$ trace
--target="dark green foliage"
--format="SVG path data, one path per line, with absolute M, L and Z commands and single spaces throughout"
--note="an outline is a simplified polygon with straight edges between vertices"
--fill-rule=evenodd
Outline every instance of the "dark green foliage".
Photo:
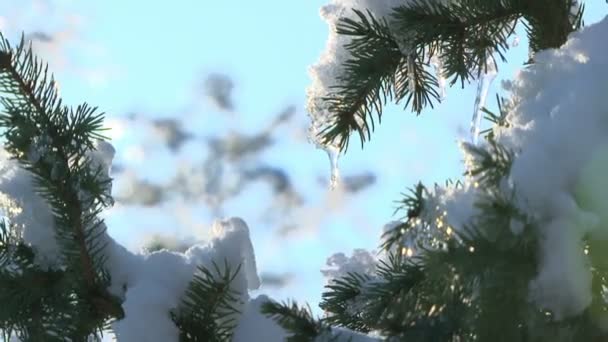
M 331 312 L 331 316 L 327 317 L 326 322 L 333 325 L 339 325 L 353 330 L 367 333 L 371 330 L 367 323 L 374 318 L 367 317 L 363 317 L 364 312 L 358 310 L 357 301 L 363 294 L 363 286 L 373 278 L 365 274 L 349 273 L 344 277 L 336 280 L 325 287 L 329 290 L 323 294 L 323 300 L 320 304 L 320 308 L 327 312 Z
M 232 289 L 231 285 L 240 270 L 240 265 L 232 272 L 226 260 L 221 270 L 214 261 L 212 270 L 202 266 L 198 267 L 199 272 L 190 283 L 185 298 L 179 308 L 170 312 L 170 316 L 180 330 L 179 341 L 221 342 L 230 341 L 236 324 L 239 312 L 237 305 L 239 301 L 239 293 Z
M 439 269 L 432 269 L 435 273 L 427 271 L 423 264 L 416 262 L 404 262 L 404 259 L 393 255 L 379 265 L 375 278 L 351 274 L 327 286 L 328 291 L 324 293 L 321 305 L 328 315 L 326 321 L 358 331 L 365 332 L 372 330 L 380 331 L 384 336 L 410 341 L 449 341 L 460 328 L 457 322 L 463 309 L 458 301 L 462 296 L 458 288 L 450 289 L 444 282 L 447 274 L 440 273 Z M 344 305 L 352 305 L 351 312 L 357 312 L 356 316 L 348 313 Z M 441 308 L 442 299 L 453 305 Z M 440 270 L 451 273 L 447 263 Z
M 76 341 L 82 340 L 82 336 L 86 336 L 88 332 L 93 331 L 95 327 L 89 322 L 96 322 L 95 317 L 91 317 L 87 308 L 78 303 L 73 296 L 73 292 L 65 291 L 71 288 L 69 275 L 65 271 L 57 270 L 43 270 L 34 263 L 34 250 L 20 241 L 13 241 L 9 238 L 11 233 L 4 223 L 0 226 L 0 301 L 3 305 L 0 315 L 0 326 L 7 341 L 12 330 L 24 341 L 65 341 L 66 336 Z
M 261 312 L 275 320 L 283 328 L 292 334 L 287 339 L 288 342 L 312 342 L 316 338 L 330 331 L 329 327 L 325 325 L 319 320 L 313 318 L 309 307 L 304 307 L 300 308 L 295 302 L 278 303 L 273 301 L 269 301 L 262 304 Z
M 439 53 L 444 63 L 446 78 L 452 78 L 451 85 L 459 81 L 463 87 L 465 82 L 480 75 L 486 70 L 486 60 L 495 63 L 493 54 L 497 54 L 504 62 L 504 54 L 508 48 L 507 38 L 513 33 L 518 17 L 518 12 L 504 1 L 486 0 L 464 0 L 445 4 L 427 0 L 416 0 L 407 5 L 396 8 L 393 15 L 397 29 L 400 34 L 407 34 L 411 39 L 411 46 L 428 49 L 430 56 Z
M 535 52 L 550 48 L 559 48 L 566 40 L 569 34 L 581 28 L 583 25 L 582 17 L 584 12 L 584 5 L 581 5 L 575 13 L 572 13 L 572 7 L 581 1 L 575 0 L 567 0 L 553 1 L 549 0 L 535 1 L 529 1 L 519 0 L 518 6 L 520 6 L 522 12 L 531 50 Z

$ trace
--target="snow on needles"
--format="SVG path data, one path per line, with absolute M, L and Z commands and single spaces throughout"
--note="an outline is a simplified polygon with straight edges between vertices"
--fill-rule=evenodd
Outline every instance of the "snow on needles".
M 605 40 L 608 29 L 608 18 L 573 34 L 561 48 L 544 51 L 535 55 L 535 63 L 519 72 L 515 79 L 507 84 L 511 96 L 507 106 L 509 127 L 495 127 L 496 141 L 516 153 L 508 182 L 515 187 L 515 206 L 539 223 L 541 265 L 537 276 L 530 285 L 530 299 L 539 306 L 552 311 L 557 319 L 579 314 L 591 303 L 591 270 L 584 246 L 584 238 L 604 240 L 608 239 L 608 172 L 608 103 L 605 98 L 608 93 L 608 55 Z M 460 193 L 446 192 L 453 204 L 462 200 L 465 211 L 470 211 L 470 194 L 462 190 Z

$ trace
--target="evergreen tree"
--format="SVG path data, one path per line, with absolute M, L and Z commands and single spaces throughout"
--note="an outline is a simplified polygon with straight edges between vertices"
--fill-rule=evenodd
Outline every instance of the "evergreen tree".
M 120 341 L 244 341 L 259 340 L 320 341 L 608 341 L 606 289 L 608 273 L 605 256 L 607 209 L 605 173 L 608 169 L 605 88 L 595 86 L 608 79 L 608 59 L 602 42 L 608 29 L 608 20 L 571 35 L 582 27 L 583 6 L 572 0 L 535 1 L 505 0 L 390 0 L 364 3 L 371 8 L 340 12 L 339 3 L 324 9 L 338 12 L 336 31 L 344 59 L 324 59 L 330 63 L 339 62 L 338 70 L 309 93 L 313 133 L 319 133 L 319 143 L 330 151 L 347 149 L 350 132 L 357 131 L 362 143 L 370 138 L 376 114 L 379 120 L 386 99 L 404 100 L 417 113 L 441 99 L 441 78 L 448 77 L 453 84 L 479 78 L 507 48 L 506 42 L 519 20 L 524 23 L 530 42 L 530 63 L 517 83 L 512 85 L 512 98 L 500 101 L 497 113 L 484 109 L 493 126 L 480 144 L 463 143 L 467 171 L 463 180 L 430 189 L 419 183 L 401 201 L 402 220 L 387 225 L 381 244 L 382 252 L 374 271 L 348 272 L 331 280 L 322 299 L 326 317 L 316 320 L 308 310 L 292 302 L 280 303 L 261 297 L 251 301 L 247 292 L 260 286 L 248 228 L 238 217 L 216 223 L 213 237 L 206 245 L 190 247 L 185 253 L 156 252 L 146 256 L 134 255 L 117 245 L 107 234 L 100 212 L 111 204 L 109 169 L 114 151 L 103 137 L 103 115 L 86 103 L 70 109 L 58 97 L 54 79 L 23 41 L 14 49 L 0 36 L 0 125 L 6 142 L 0 190 L 6 218 L 0 226 L 0 325 L 6 341 L 13 332 L 24 341 L 89 341 L 111 326 Z M 575 82 L 572 88 L 554 84 L 566 77 Z M 439 77 L 428 71 L 432 63 L 438 66 Z M 583 79 L 595 87 L 581 90 Z

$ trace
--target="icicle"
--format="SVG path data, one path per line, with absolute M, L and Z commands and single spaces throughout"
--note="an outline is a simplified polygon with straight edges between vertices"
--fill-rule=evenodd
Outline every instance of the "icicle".
M 430 62 L 433 66 L 436 74 L 436 77 L 438 81 L 439 89 L 440 101 L 444 100 L 446 96 L 446 80 L 443 74 L 443 65 L 441 59 L 436 55 L 435 55 L 431 58 Z
M 327 154 L 330 161 L 330 168 L 331 166 L 330 175 L 331 175 L 330 180 L 330 190 L 335 190 L 339 183 L 339 172 L 338 161 L 340 153 L 339 149 L 336 146 L 330 145 L 324 148 Z
M 414 56 L 410 53 L 407 58 L 407 74 L 409 85 L 409 92 L 414 93 L 416 88 L 416 84 L 415 79 L 416 79 L 414 69 L 415 71 L 415 65 Z
M 482 114 L 482 109 L 485 105 L 487 94 L 492 83 L 496 77 L 497 73 L 493 60 L 490 57 L 486 62 L 486 73 L 481 75 L 481 77 L 478 82 L 477 94 L 476 97 L 473 116 L 471 124 L 471 138 L 472 144 L 476 145 L 478 140 L 480 129 Z
M 338 186 L 339 180 L 339 173 L 338 162 L 340 151 L 338 144 L 334 142 L 326 143 L 322 142 L 319 135 L 319 132 L 328 125 L 330 121 L 328 112 L 324 112 L 323 115 L 310 115 L 312 121 L 308 133 L 308 140 L 318 148 L 322 149 L 327 153 L 330 163 L 330 184 L 329 186 L 330 190 L 334 190 Z

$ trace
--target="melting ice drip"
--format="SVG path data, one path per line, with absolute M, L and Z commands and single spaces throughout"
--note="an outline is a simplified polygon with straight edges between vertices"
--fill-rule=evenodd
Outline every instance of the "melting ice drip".
M 338 161 L 340 153 L 339 148 L 333 145 L 329 145 L 324 147 L 330 161 L 331 172 L 330 181 L 330 189 L 333 190 L 338 186 L 339 180 L 339 172 Z
M 324 115 L 310 115 L 312 121 L 309 128 L 308 137 L 309 141 L 315 144 L 316 147 L 322 149 L 327 153 L 330 163 L 330 182 L 329 186 L 330 190 L 334 190 L 339 185 L 339 171 L 338 162 L 340 154 L 340 150 L 338 144 L 333 142 L 328 143 L 324 143 L 321 139 L 319 132 L 329 124 L 329 120 L 328 117 L 329 113 L 325 112 Z
M 489 89 L 497 74 L 496 66 L 490 57 L 486 62 L 486 72 L 482 74 L 480 79 L 479 79 L 475 103 L 473 116 L 471 124 L 471 140 L 472 144 L 477 145 L 480 130 L 482 114 L 482 110 L 485 105 Z

